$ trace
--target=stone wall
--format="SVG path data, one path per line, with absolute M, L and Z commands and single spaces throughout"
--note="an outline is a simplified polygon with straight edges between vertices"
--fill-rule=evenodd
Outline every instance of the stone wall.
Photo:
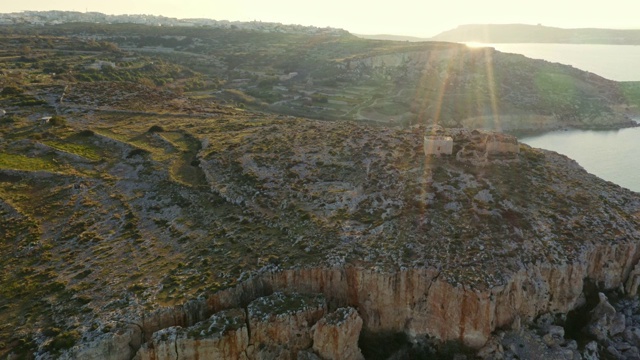
M 446 136 L 424 136 L 424 149 L 425 155 L 451 155 L 453 151 L 453 138 Z

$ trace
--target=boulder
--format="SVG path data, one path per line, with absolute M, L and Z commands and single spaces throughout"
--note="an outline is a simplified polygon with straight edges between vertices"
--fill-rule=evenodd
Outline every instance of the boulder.
M 599 293 L 600 302 L 591 312 L 591 319 L 586 329 L 589 334 L 595 336 L 598 340 L 603 341 L 609 337 L 622 333 L 625 329 L 626 322 L 624 314 L 616 312 L 615 308 L 608 302 L 607 298 L 603 293 Z

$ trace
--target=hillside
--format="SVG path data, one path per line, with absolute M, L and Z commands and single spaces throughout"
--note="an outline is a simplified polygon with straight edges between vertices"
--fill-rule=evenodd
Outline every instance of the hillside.
M 173 82 L 189 96 L 264 112 L 322 119 L 363 121 L 397 125 L 438 124 L 449 127 L 479 127 L 504 131 L 544 131 L 567 127 L 590 128 L 617 128 L 634 125 L 627 116 L 638 109 L 632 105 L 639 99 L 630 98 L 620 84 L 571 67 L 499 52 L 489 49 L 471 49 L 459 44 L 436 42 L 399 42 L 361 39 L 346 33 L 281 33 L 205 27 L 154 27 L 130 24 L 76 24 L 52 26 L 4 28 L 8 45 L 22 42 L 30 48 L 30 72 L 55 73 L 59 84 L 76 81 L 121 80 L 138 81 L 153 74 L 152 59 L 185 69 L 182 74 L 167 73 L 160 79 L 152 79 L 157 86 Z M 48 71 L 37 58 L 60 61 L 52 50 L 60 38 L 74 39 L 87 57 L 113 62 L 116 66 L 94 71 L 87 70 L 88 61 L 62 66 L 69 58 Z M 7 70 L 27 71 L 7 60 Z M 9 47 L 5 50 L 15 56 L 24 54 Z M 39 43 L 33 39 L 39 33 Z M 183 76 L 191 79 L 178 81 Z
M 385 34 L 354 34 L 355 36 L 366 39 L 379 40 L 396 41 L 419 42 L 429 41 L 430 39 L 426 38 L 410 36 L 399 35 Z
M 469 25 L 461 25 L 454 29 L 443 32 L 433 37 L 432 40 L 437 41 L 468 42 L 497 43 L 556 43 L 579 44 L 607 44 L 630 45 L 640 45 L 640 30 L 604 29 L 589 28 L 569 29 L 550 27 L 539 25 L 511 24 L 471 24 Z
M 193 299 L 208 299 L 204 314 L 243 304 L 274 288 L 321 292 L 339 306 L 356 306 L 363 317 L 365 330 L 375 332 L 385 331 L 435 335 L 442 339 L 457 339 L 474 346 L 484 342 L 494 328 L 514 315 L 490 324 L 481 312 L 465 334 L 417 321 L 406 331 L 404 316 L 414 317 L 421 311 L 409 304 L 408 313 L 385 314 L 381 306 L 389 289 L 374 293 L 378 300 L 367 302 L 359 295 L 343 293 L 339 284 L 311 289 L 304 287 L 330 280 L 303 280 L 297 276 L 329 276 L 326 271 L 348 272 L 366 282 L 384 281 L 369 276 L 413 276 L 415 281 L 433 282 L 434 290 L 419 290 L 430 296 L 426 306 L 437 306 L 437 296 L 449 296 L 454 305 L 460 290 L 480 295 L 488 291 L 506 291 L 528 266 L 575 267 L 603 288 L 617 287 L 639 255 L 634 251 L 640 223 L 640 197 L 633 193 L 594 177 L 566 157 L 520 145 L 518 155 L 485 159 L 482 144 L 490 133 L 446 130 L 455 139 L 455 157 L 424 157 L 422 147 L 423 126 L 405 130 L 346 122 L 327 122 L 258 114 L 223 107 L 203 113 L 143 114 L 80 108 L 68 113 L 64 122 L 44 124 L 25 118 L 4 119 L 0 128 L 0 204 L 2 211 L 2 264 L 0 312 L 5 356 L 9 351 L 57 354 L 79 343 L 78 352 L 90 341 L 116 341 L 128 323 L 140 323 L 145 338 L 164 327 L 177 324 L 190 325 L 205 318 L 201 314 L 157 315 L 186 308 L 164 308 Z M 559 290 L 550 282 L 538 296 L 542 305 L 516 305 L 522 317 L 536 316 L 543 311 L 568 311 L 575 305 L 583 285 L 579 281 L 566 297 L 550 295 Z M 244 283 L 260 274 L 269 287 L 247 290 L 254 282 Z M 595 251 L 611 261 L 606 270 L 592 257 Z M 193 321 L 152 320 L 159 316 Z
M 349 358 L 384 359 L 410 351 L 437 357 L 471 354 L 494 343 L 504 329 L 526 326 L 538 318 L 555 317 L 569 328 L 568 312 L 590 311 L 598 291 L 620 291 L 634 295 L 640 283 L 640 195 L 589 174 L 565 156 L 519 144 L 513 136 L 473 128 L 477 125 L 511 130 L 560 126 L 625 126 L 626 122 L 615 106 L 629 103 L 639 90 L 556 64 L 445 43 L 403 43 L 362 40 L 349 35 L 274 34 L 226 29 L 168 29 L 156 37 L 153 28 L 136 25 L 75 24 L 38 28 L 0 28 L 0 225 L 0 358 L 127 359 L 218 358 L 280 359 L 351 354 Z M 265 105 L 256 96 L 288 86 L 307 98 L 300 107 Z M 324 120 L 288 115 L 297 111 L 323 117 L 336 100 L 355 106 L 350 115 Z M 392 122 L 375 116 L 406 110 L 414 107 L 420 121 Z M 425 135 L 430 143 L 450 149 L 451 155 L 425 156 Z M 558 351 L 588 352 L 563 342 Z M 632 332 L 639 306 L 629 316 L 628 332 Z M 340 101 L 332 91 L 350 91 Z M 601 345 L 614 336 L 603 335 Z M 436 121 L 449 127 L 429 126 Z

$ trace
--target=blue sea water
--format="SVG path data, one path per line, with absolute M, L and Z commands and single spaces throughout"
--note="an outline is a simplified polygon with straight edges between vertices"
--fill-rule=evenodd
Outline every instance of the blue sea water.
M 573 130 L 557 131 L 535 136 L 522 137 L 520 141 L 534 147 L 555 151 L 575 160 L 590 173 L 639 193 L 640 191 L 640 128 L 628 128 L 619 130 L 597 131 Z M 640 46 L 628 45 L 552 44 L 483 44 L 483 46 L 490 46 L 499 51 L 524 55 L 528 57 L 566 64 L 617 81 L 640 81 Z M 640 123 L 640 118 L 635 120 Z
M 551 132 L 541 135 L 521 138 L 520 141 L 534 147 L 555 151 L 576 160 L 579 164 L 589 172 L 599 177 L 627 188 L 636 192 L 640 192 L 640 127 L 616 130 L 600 131 L 572 130 Z
M 519 44 L 483 44 L 483 46 L 490 46 L 501 52 L 522 54 L 530 58 L 547 60 L 573 66 L 577 68 L 597 74 L 611 80 L 620 81 L 640 81 L 640 45 L 604 45 L 582 44 L 537 44 L 533 43 Z

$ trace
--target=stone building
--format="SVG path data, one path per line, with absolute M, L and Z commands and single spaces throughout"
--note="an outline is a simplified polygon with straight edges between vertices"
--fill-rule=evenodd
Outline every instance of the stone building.
M 518 141 L 516 137 L 504 134 L 497 133 L 493 133 L 487 137 L 486 142 L 486 153 L 489 157 L 494 156 L 511 156 L 515 155 L 519 153 L 519 145 Z
M 424 149 L 425 155 L 451 155 L 453 151 L 453 138 L 448 136 L 434 135 L 428 135 L 424 137 Z

